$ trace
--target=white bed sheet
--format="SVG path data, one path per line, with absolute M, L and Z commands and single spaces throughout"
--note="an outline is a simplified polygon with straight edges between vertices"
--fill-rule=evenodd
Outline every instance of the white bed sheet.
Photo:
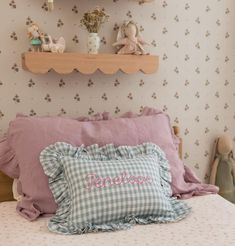
M 166 224 L 138 225 L 127 231 L 123 231 L 100 233 L 92 233 L 81 235 L 75 235 L 69 236 L 55 234 L 48 231 L 46 225 L 48 218 L 41 218 L 34 222 L 29 222 L 18 215 L 15 211 L 16 202 L 8 202 L 0 203 L 0 246 L 76 246 L 107 246 L 155 246 L 159 245 L 164 246 L 205 246 L 229 246 L 235 244 L 235 206 L 217 195 L 210 195 L 206 196 L 192 198 L 186 201 L 192 208 L 192 213 L 185 219 L 176 223 Z

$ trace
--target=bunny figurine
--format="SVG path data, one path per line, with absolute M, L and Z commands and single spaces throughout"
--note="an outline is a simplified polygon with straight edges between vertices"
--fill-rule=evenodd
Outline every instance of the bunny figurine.
M 121 27 L 120 26 L 119 31 L 117 37 L 117 41 L 112 45 L 119 48 L 118 52 L 116 53 L 121 54 L 128 54 L 141 55 L 145 55 L 147 54 L 143 46 L 147 44 L 139 35 L 139 30 L 136 24 L 132 21 L 125 21 Z
M 235 162 L 233 156 L 232 148 L 233 148 L 232 144 L 232 140 L 226 135 L 222 135 L 216 142 L 215 149 L 215 156 L 214 156 L 211 170 L 210 183 L 213 184 L 217 185 L 220 189 L 219 194 L 226 199 L 231 202 L 235 204 Z

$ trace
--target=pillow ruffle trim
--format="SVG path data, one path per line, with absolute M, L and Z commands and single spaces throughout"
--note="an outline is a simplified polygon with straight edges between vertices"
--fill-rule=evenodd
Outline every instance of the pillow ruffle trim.
M 66 143 L 59 142 L 49 146 L 42 151 L 40 155 L 40 160 L 43 165 L 44 172 L 48 176 L 50 188 L 53 194 L 58 207 L 56 214 L 48 223 L 48 227 L 50 231 L 63 234 L 81 234 L 89 232 L 108 231 L 113 231 L 130 228 L 133 224 L 165 223 L 177 221 L 185 218 L 191 209 L 189 208 L 187 204 L 172 197 L 171 182 L 171 177 L 169 165 L 164 153 L 158 146 L 152 143 L 145 143 L 141 145 L 133 146 L 122 146 L 116 147 L 112 144 L 110 144 L 100 147 L 96 144 L 86 147 L 82 146 L 76 147 Z M 71 226 L 68 222 L 68 218 L 70 211 L 70 197 L 66 180 L 63 171 L 63 167 L 60 160 L 64 157 L 67 156 L 79 159 L 80 158 L 88 160 L 96 160 L 103 161 L 112 159 L 116 160 L 137 158 L 143 155 L 153 155 L 157 156 L 160 173 L 162 188 L 172 207 L 172 211 L 169 212 L 169 216 L 128 216 L 122 219 L 104 224 L 88 224 L 82 228 L 78 226 Z

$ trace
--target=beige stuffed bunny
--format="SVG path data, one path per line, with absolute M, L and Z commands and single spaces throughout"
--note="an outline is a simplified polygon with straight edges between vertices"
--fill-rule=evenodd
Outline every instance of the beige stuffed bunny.
M 219 194 L 226 199 L 235 204 L 235 161 L 233 157 L 233 153 L 232 150 L 233 146 L 232 141 L 227 135 L 223 135 L 216 141 L 215 150 L 215 156 L 214 156 L 211 170 L 210 183 L 214 185 L 217 185 L 220 189 Z
M 139 34 L 139 30 L 136 24 L 132 21 L 124 21 L 124 23 L 120 26 L 119 31 L 117 36 L 117 40 L 113 45 L 114 47 L 118 47 L 119 49 L 117 53 L 120 54 L 126 54 L 143 55 L 147 54 L 143 46 L 148 44 L 141 38 Z

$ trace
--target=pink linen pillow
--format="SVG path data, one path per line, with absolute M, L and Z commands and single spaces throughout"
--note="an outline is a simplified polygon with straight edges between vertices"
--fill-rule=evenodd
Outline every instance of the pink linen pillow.
M 56 142 L 66 142 L 75 146 L 97 144 L 101 146 L 107 144 L 112 143 L 117 146 L 122 145 L 137 145 L 146 142 L 152 142 L 160 146 L 165 153 L 171 167 L 173 194 L 178 196 L 184 194 L 192 194 L 197 195 L 202 193 L 215 192 L 212 187 L 203 186 L 199 183 L 195 184 L 187 183 L 184 178 L 185 174 L 185 169 L 183 164 L 178 155 L 177 146 L 178 141 L 174 135 L 167 115 L 158 110 L 145 108 L 142 114 L 138 115 L 131 113 L 127 113 L 120 118 L 110 118 L 108 113 L 99 114 L 92 118 L 80 118 L 79 120 L 57 117 L 29 117 L 18 115 L 16 119 L 10 123 L 8 134 L 9 143 L 17 158 L 20 171 L 19 178 L 18 192 L 23 195 L 22 199 L 17 206 L 17 210 L 21 215 L 30 220 L 35 220 L 40 214 L 50 214 L 55 213 L 57 206 L 48 185 L 48 180 L 44 173 L 41 165 L 39 161 L 39 154 L 47 146 Z

